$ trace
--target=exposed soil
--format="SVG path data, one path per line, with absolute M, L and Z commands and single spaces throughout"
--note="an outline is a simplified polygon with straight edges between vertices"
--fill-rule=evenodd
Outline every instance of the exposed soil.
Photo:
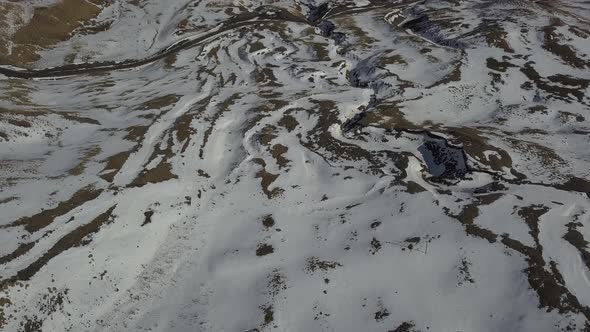
M 403 322 L 403 323 L 394 329 L 389 331 L 390 332 L 417 332 L 419 331 L 414 329 L 415 326 L 413 322 Z
M 279 175 L 267 172 L 265 168 L 266 164 L 264 160 L 259 158 L 252 160 L 263 168 L 256 173 L 256 178 L 261 178 L 261 183 L 262 189 L 264 193 L 268 198 L 268 199 L 272 199 L 281 195 L 283 191 L 283 188 L 276 187 L 271 190 L 269 188 L 272 183 L 277 179 Z
M 274 253 L 274 249 L 272 245 L 266 244 L 259 244 L 256 250 L 256 256 L 265 256 Z
M 72 248 L 86 245 L 91 242 L 89 236 L 98 232 L 101 228 L 112 220 L 112 213 L 116 206 L 113 206 L 88 223 L 77 228 L 60 239 L 46 252 L 42 256 L 25 268 L 21 270 L 14 276 L 8 279 L 2 280 L 0 283 L 0 288 L 10 283 L 17 281 L 24 281 L 29 280 L 47 264 L 52 259 L 63 252 Z
M 280 144 L 276 144 L 271 148 L 271 153 L 273 157 L 276 161 L 279 167 L 279 168 L 283 168 L 287 166 L 289 162 L 289 160 L 283 156 L 286 152 L 287 154 L 288 148 L 285 146 Z
M 307 264 L 306 269 L 311 272 L 315 272 L 318 270 L 326 271 L 334 269 L 338 267 L 342 266 L 342 264 L 338 262 L 328 261 L 322 260 L 317 257 L 312 257 L 307 260 Z
M 572 245 L 579 251 L 582 260 L 588 269 L 590 270 L 590 253 L 588 250 L 588 246 L 589 242 L 585 240 L 582 234 L 576 229 L 579 227 L 583 227 L 582 223 L 574 221 L 567 224 L 567 231 L 563 238 Z
M 73 32 L 85 23 L 94 18 L 103 10 L 99 6 L 102 1 L 94 0 L 95 3 L 85 0 L 62 0 L 49 7 L 35 7 L 32 18 L 18 29 L 10 39 L 14 44 L 11 54 L 6 54 L 0 53 L 0 62 L 20 66 L 34 62 L 40 59 L 38 51 L 51 47 L 62 41 L 69 39 Z
M 154 211 L 150 210 L 149 210 L 145 212 L 144 213 L 144 220 L 141 226 L 144 226 L 151 223 L 152 221 L 152 216 L 154 215 Z
M 2 265 L 8 263 L 21 256 L 27 254 L 35 245 L 34 241 L 29 243 L 25 243 L 21 244 L 12 252 L 8 254 L 1 257 L 0 258 L 0 265 Z
M 24 217 L 4 227 L 13 227 L 23 225 L 29 233 L 33 233 L 50 225 L 54 220 L 54 219 L 67 213 L 90 201 L 94 200 L 102 193 L 103 189 L 96 189 L 91 185 L 81 189 L 73 194 L 68 200 L 61 202 L 54 208 L 42 211 L 30 217 Z
M 265 228 L 267 229 L 271 228 L 275 225 L 275 221 L 272 215 L 267 215 L 262 219 L 262 223 Z

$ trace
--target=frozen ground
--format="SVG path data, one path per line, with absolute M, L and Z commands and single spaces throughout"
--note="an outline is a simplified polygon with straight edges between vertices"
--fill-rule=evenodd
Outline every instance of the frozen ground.
M 590 4 L 580 0 L 269 1 L 257 0 L 46 0 L 24 1 L 0 0 L 0 331 L 364 331 L 395 332 L 590 331 L 590 148 Z

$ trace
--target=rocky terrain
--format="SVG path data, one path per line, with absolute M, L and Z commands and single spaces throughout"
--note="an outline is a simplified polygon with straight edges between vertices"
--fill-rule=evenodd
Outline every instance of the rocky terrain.
M 332 0 L 0 0 L 0 331 L 362 331 L 397 332 L 590 331 L 590 111 L 590 3 L 582 0 Z

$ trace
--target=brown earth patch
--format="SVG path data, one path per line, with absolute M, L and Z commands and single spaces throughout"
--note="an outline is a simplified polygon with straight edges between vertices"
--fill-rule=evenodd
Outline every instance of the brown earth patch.
M 139 144 L 134 145 L 132 149 L 128 151 L 123 151 L 109 157 L 102 162 L 106 161 L 106 164 L 101 173 L 106 173 L 99 176 L 108 182 L 112 182 L 116 175 L 124 165 L 127 160 L 131 154 L 138 151 L 142 146 L 141 142 L 142 142 L 150 126 L 131 126 L 126 129 L 127 135 L 123 138 L 129 141 L 139 143 Z
M 361 120 L 361 124 L 365 126 L 373 125 L 377 125 L 384 128 L 398 130 L 416 129 L 418 130 L 422 128 L 407 120 L 403 112 L 397 104 L 378 104 L 376 107 L 374 112 L 368 112 L 366 116 Z
M 276 269 L 268 277 L 268 285 L 270 296 L 274 298 L 275 297 L 282 291 L 286 290 L 287 288 L 286 279 L 285 275 L 280 272 L 280 270 Z
M 50 225 L 54 220 L 54 219 L 71 211 L 87 202 L 95 199 L 102 193 L 103 189 L 96 189 L 91 184 L 81 189 L 75 193 L 67 200 L 59 203 L 55 208 L 44 210 L 37 214 L 30 217 L 24 217 L 2 228 L 24 225 L 26 230 L 30 233 L 33 233 Z
M 465 258 L 461 259 L 461 263 L 458 268 L 459 272 L 459 277 L 460 279 L 458 285 L 462 285 L 466 283 L 475 283 L 475 281 L 472 277 L 470 270 L 470 266 L 473 264 L 470 262 Z
M 556 309 L 560 314 L 571 312 L 581 313 L 588 319 L 590 319 L 590 309 L 579 302 L 576 296 L 569 291 L 565 284 L 563 277 L 557 268 L 557 264 L 551 260 L 548 265 L 543 257 L 543 249 L 538 239 L 539 231 L 539 218 L 548 211 L 547 207 L 540 205 L 532 205 L 534 206 L 523 207 L 517 210 L 518 215 L 522 218 L 529 227 L 531 236 L 535 239 L 535 247 L 529 247 L 514 239 L 510 239 L 508 235 L 504 234 L 501 242 L 509 248 L 519 252 L 526 257 L 526 260 L 529 265 L 524 271 L 527 275 L 530 286 L 536 291 L 540 301 L 539 308 L 545 308 L 549 311 Z
M 267 125 L 258 133 L 257 134 L 259 142 L 264 145 L 269 145 L 271 141 L 277 137 L 276 130 L 275 126 Z
M 256 250 L 256 256 L 263 256 L 268 255 L 274 253 L 274 249 L 272 245 L 266 244 L 259 244 Z
M 88 163 L 96 156 L 101 152 L 101 148 L 97 145 L 92 147 L 86 151 L 84 156 L 81 160 L 78 165 L 68 171 L 69 174 L 73 176 L 78 176 L 84 173 L 84 171 L 86 168 Z
M 513 139 L 508 139 L 514 148 L 523 152 L 524 153 L 530 153 L 539 159 L 540 163 L 547 168 L 551 168 L 557 170 L 559 169 L 559 167 L 567 164 L 565 160 L 558 155 L 552 148 L 547 147 L 535 142 Z
M 262 223 L 265 228 L 267 229 L 271 228 L 275 225 L 275 221 L 272 215 L 267 215 L 262 219 Z
M 288 165 L 289 161 L 287 158 L 283 157 L 283 153 L 284 154 L 288 151 L 287 147 L 281 144 L 276 144 L 271 148 L 271 153 L 273 157 L 276 161 L 278 166 L 279 166 L 279 169 L 286 167 Z
M 80 115 L 76 113 L 70 112 L 69 113 L 63 112 L 64 113 L 59 113 L 59 115 L 68 120 L 80 123 L 92 124 L 96 125 L 100 125 L 102 124 L 98 121 L 94 119 L 87 117 L 80 116 Z
M 104 1 L 94 1 L 95 3 L 84 0 L 63 0 L 51 6 L 47 7 L 38 7 L 34 8 L 33 15 L 30 21 L 21 26 L 10 39 L 14 44 L 11 54 L 0 54 L 0 62 L 20 66 L 34 62 L 40 59 L 38 52 L 54 46 L 58 43 L 69 39 L 76 29 L 80 28 L 86 22 L 97 17 L 103 9 L 98 5 Z
M 1 257 L 0 258 L 0 265 L 3 265 L 14 260 L 15 259 L 25 254 L 31 250 L 34 246 L 36 242 L 31 242 L 29 243 L 24 243 L 19 245 L 13 252 L 8 254 Z
M 263 104 L 257 107 L 256 108 L 257 111 L 264 112 L 264 113 L 268 112 L 272 112 L 280 109 L 290 104 L 288 103 L 290 102 L 286 101 L 277 99 L 267 99 Z M 275 97 L 277 96 L 276 92 L 271 89 L 268 90 L 268 91 L 261 91 L 260 94 L 262 96 L 264 92 L 266 97 L 267 96 L 270 98 Z
M 291 115 L 287 114 L 285 114 L 279 121 L 277 124 L 285 128 L 290 132 L 294 130 L 299 124 L 297 120 Z
M 379 252 L 382 247 L 382 245 L 380 241 L 378 239 L 374 238 L 373 238 L 370 243 L 370 252 L 373 256 L 374 255 L 378 252 Z
M 502 27 L 495 23 L 491 23 L 484 20 L 486 26 L 483 28 L 485 32 L 484 34 L 486 41 L 489 46 L 496 47 L 502 49 L 508 53 L 514 53 L 514 51 L 509 45 L 507 38 L 507 34 Z
M 374 318 L 376 321 L 380 321 L 384 319 L 390 315 L 389 311 L 387 309 L 384 309 L 377 311 L 374 316 Z
M 535 83 L 538 88 L 546 92 L 551 97 L 569 102 L 573 95 L 580 103 L 584 99 L 585 95 L 583 90 L 577 88 L 573 88 L 568 85 L 551 84 L 552 82 L 544 78 L 538 73 L 534 67 L 535 63 L 533 62 L 527 62 L 520 70 L 529 80 Z M 531 84 L 531 82 L 527 82 L 527 84 Z M 522 87 L 526 89 L 526 86 Z
M 517 67 L 518 66 L 512 64 L 512 63 L 505 61 L 499 61 L 491 57 L 486 59 L 486 63 L 487 67 L 493 70 L 501 72 L 506 72 L 509 68 L 513 67 Z
M 118 172 L 123 166 L 129 157 L 132 151 L 125 151 L 116 154 L 106 159 L 106 164 L 104 168 L 101 172 L 106 173 L 99 176 L 108 182 L 112 182 L 115 176 Z
M 282 188 L 276 187 L 271 190 L 269 190 L 270 185 L 279 177 L 277 175 L 270 173 L 265 170 L 266 164 L 264 160 L 260 158 L 256 158 L 252 161 L 263 168 L 256 173 L 255 177 L 261 179 L 261 183 L 262 189 L 266 196 L 270 199 L 280 196 L 284 191 Z
M 284 86 L 280 83 L 278 83 L 278 81 L 274 74 L 273 70 L 270 68 L 258 68 L 258 67 L 254 70 L 253 75 L 253 77 L 256 82 L 257 83 L 262 86 L 267 87 L 281 87 Z
M 176 135 L 178 142 L 185 142 L 181 150 L 181 154 L 185 151 L 188 146 L 189 138 L 197 132 L 191 126 L 194 115 L 187 113 L 177 118 L 174 125 L 175 129 Z
M 17 3 L 5 2 L 0 3 L 0 30 L 4 31 L 12 27 L 22 25 L 24 24 L 23 15 L 24 17 L 24 8 Z M 11 43 L 11 36 L 3 32 L 0 36 L 0 62 L 5 63 L 5 59 L 9 51 L 9 47 Z
M 502 196 L 502 194 L 491 194 L 487 195 L 483 195 L 476 197 L 476 200 L 469 204 L 463 207 L 462 211 L 457 215 L 450 214 L 446 207 L 444 210 L 446 214 L 456 219 L 463 224 L 466 234 L 484 239 L 491 243 L 496 242 L 498 235 L 491 231 L 475 224 L 475 219 L 480 215 L 479 206 L 482 206 L 491 204 Z
M 43 321 L 37 316 L 35 315 L 31 317 L 29 316 L 24 316 L 24 319 L 19 330 L 19 332 L 43 332 L 42 328 L 43 324 Z
M 8 298 L 4 298 L 0 297 L 0 329 L 2 329 L 7 322 L 7 316 L 6 318 L 5 308 L 6 306 L 10 306 L 12 303 Z
M 200 160 L 204 158 L 204 148 L 208 142 L 209 138 L 212 133 L 217 121 L 221 116 L 224 112 L 229 111 L 230 106 L 232 106 L 242 95 L 236 92 L 227 99 L 223 101 L 218 104 L 218 110 L 212 117 L 204 118 L 210 125 L 206 130 L 203 137 L 203 141 L 200 147 L 199 156 Z M 201 107 L 204 107 L 211 102 L 212 96 L 210 96 L 200 103 Z
M 577 227 L 583 227 L 583 223 L 574 221 L 573 222 L 566 224 L 567 228 L 567 232 L 564 234 L 563 238 L 578 250 L 583 262 L 590 271 L 590 253 L 588 250 L 588 246 L 589 242 L 585 240 L 581 232 L 578 231 Z
M 141 226 L 144 226 L 151 223 L 152 221 L 152 216 L 154 215 L 154 211 L 150 210 L 149 210 L 145 212 L 144 213 L 144 220 Z
M 564 62 L 573 67 L 582 69 L 590 66 L 590 63 L 577 56 L 575 50 L 568 45 L 560 44 L 559 41 L 565 39 L 561 34 L 557 33 L 556 27 L 564 24 L 558 19 L 553 19 L 550 25 L 543 28 L 544 38 L 544 43 L 543 47 L 547 50 L 560 58 Z
M 323 157 L 326 161 L 330 160 L 365 161 L 371 163 L 376 167 L 372 168 L 378 173 L 381 169 L 382 163 L 377 160 L 373 157 L 372 153 L 355 145 L 344 142 L 337 139 L 332 136 L 329 129 L 333 124 L 342 124 L 338 117 L 338 109 L 334 101 L 328 100 L 321 100 L 309 99 L 316 107 L 316 108 L 307 111 L 310 115 L 314 115 L 318 117 L 318 121 L 315 127 L 308 132 L 308 142 L 300 141 L 303 146 Z
M 427 191 L 426 189 L 417 183 L 413 181 L 408 181 L 406 185 L 406 191 L 411 194 L 415 194 Z
M 127 133 L 127 135 L 123 138 L 125 139 L 134 142 L 141 142 L 145 136 L 149 128 L 149 126 L 131 126 L 126 129 Z
M 461 79 L 462 72 L 461 71 L 462 63 L 461 61 L 457 61 L 457 63 L 454 68 L 450 73 L 440 80 L 428 87 L 428 89 L 442 85 L 448 84 L 452 82 L 459 82 Z
M 586 180 L 586 179 L 573 176 L 569 176 L 571 177 L 564 183 L 559 183 L 555 185 L 555 188 L 566 191 L 573 191 L 585 193 L 590 198 L 590 181 Z
M 356 40 L 355 43 L 356 46 L 365 47 L 370 47 L 371 43 L 372 44 L 378 41 L 370 36 L 364 29 L 357 25 L 357 22 L 351 17 L 341 17 L 343 18 L 334 19 L 340 31 L 348 31 L 351 36 L 354 36 Z
M 146 170 L 142 170 L 138 176 L 131 182 L 130 187 L 141 187 L 147 184 L 152 183 L 158 183 L 167 181 L 178 178 L 178 176 L 172 173 L 172 165 L 169 163 L 163 160 L 156 167 Z
M 343 265 L 340 262 L 322 260 L 317 257 L 312 257 L 307 260 L 306 265 L 306 270 L 310 272 L 314 272 L 318 270 L 326 271 L 334 269 Z
M 533 205 L 531 206 L 523 207 L 517 210 L 517 214 L 525 221 L 530 230 L 529 232 L 535 240 L 537 246 L 541 246 L 538 239 L 539 231 L 539 218 L 549 210 L 549 208 L 545 206 L 541 205 Z
M 163 156 L 161 160 L 155 167 L 148 169 L 144 168 L 137 177 L 133 180 L 129 186 L 134 187 L 141 187 L 149 183 L 158 183 L 167 181 L 178 178 L 178 176 L 172 172 L 172 166 L 168 160 L 174 156 L 172 149 L 174 144 L 172 135 L 170 133 L 165 149 L 162 149 L 162 143 L 158 143 L 155 147 L 153 152 L 148 161 L 144 167 L 148 165 L 159 156 Z
M 414 329 L 415 325 L 413 322 L 404 322 L 401 324 L 393 330 L 387 331 L 390 332 L 418 332 L 418 331 Z
M 5 199 L 0 199 L 0 204 L 4 204 L 18 199 L 18 197 L 14 196 L 10 196 L 12 197 L 3 198 Z
M 502 243 L 508 247 L 524 255 L 529 266 L 524 271 L 528 277 L 528 281 L 532 288 L 537 293 L 540 302 L 539 307 L 545 308 L 549 311 L 556 309 L 562 314 L 567 312 L 582 313 L 585 315 L 586 319 L 590 319 L 590 309 L 580 304 L 578 300 L 567 288 L 563 282 L 563 279 L 556 268 L 554 262 L 550 262 L 552 267 L 549 271 L 545 267 L 546 263 L 542 255 L 542 247 L 533 248 L 524 245 L 518 241 L 509 238 L 505 233 L 502 238 Z
M 0 287 L 19 281 L 24 281 L 29 280 L 45 265 L 52 259 L 65 251 L 69 249 L 86 245 L 92 241 L 87 237 L 96 233 L 101 229 L 103 225 L 111 223 L 113 218 L 112 213 L 116 206 L 116 205 L 110 208 L 106 211 L 95 218 L 90 222 L 75 229 L 56 242 L 50 249 L 34 262 L 24 269 L 20 271 L 14 276 L 8 279 L 2 280 L 0 283 Z
M 503 167 L 512 168 L 512 160 L 510 156 L 507 152 L 488 143 L 488 139 L 482 135 L 482 129 L 467 127 L 447 127 L 447 132 L 454 137 L 453 141 L 456 140 L 454 143 L 462 144 L 465 151 L 469 156 L 471 156 L 479 162 L 488 166 L 495 171 L 501 171 Z M 488 151 L 492 151 L 497 153 L 486 157 L 485 152 Z
M 155 97 L 147 101 L 140 104 L 139 108 L 145 110 L 158 110 L 168 106 L 171 106 L 178 102 L 181 97 L 180 95 L 172 94 L 167 94 L 159 97 Z
M 273 322 L 274 320 L 274 310 L 272 305 L 267 305 L 269 306 L 261 307 L 262 311 L 263 309 L 264 319 L 264 325 L 267 325 Z
M 12 125 L 25 128 L 29 128 L 32 126 L 31 123 L 25 120 L 17 119 L 7 119 L 8 123 Z

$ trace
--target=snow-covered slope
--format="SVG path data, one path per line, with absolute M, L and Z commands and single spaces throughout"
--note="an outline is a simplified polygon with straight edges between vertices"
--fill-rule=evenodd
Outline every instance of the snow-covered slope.
M 544 1 L 428 0 L 420 1 L 106 0 L 0 1 L 0 331 L 462 331 L 590 331 L 590 154 L 590 4 L 580 0 Z

